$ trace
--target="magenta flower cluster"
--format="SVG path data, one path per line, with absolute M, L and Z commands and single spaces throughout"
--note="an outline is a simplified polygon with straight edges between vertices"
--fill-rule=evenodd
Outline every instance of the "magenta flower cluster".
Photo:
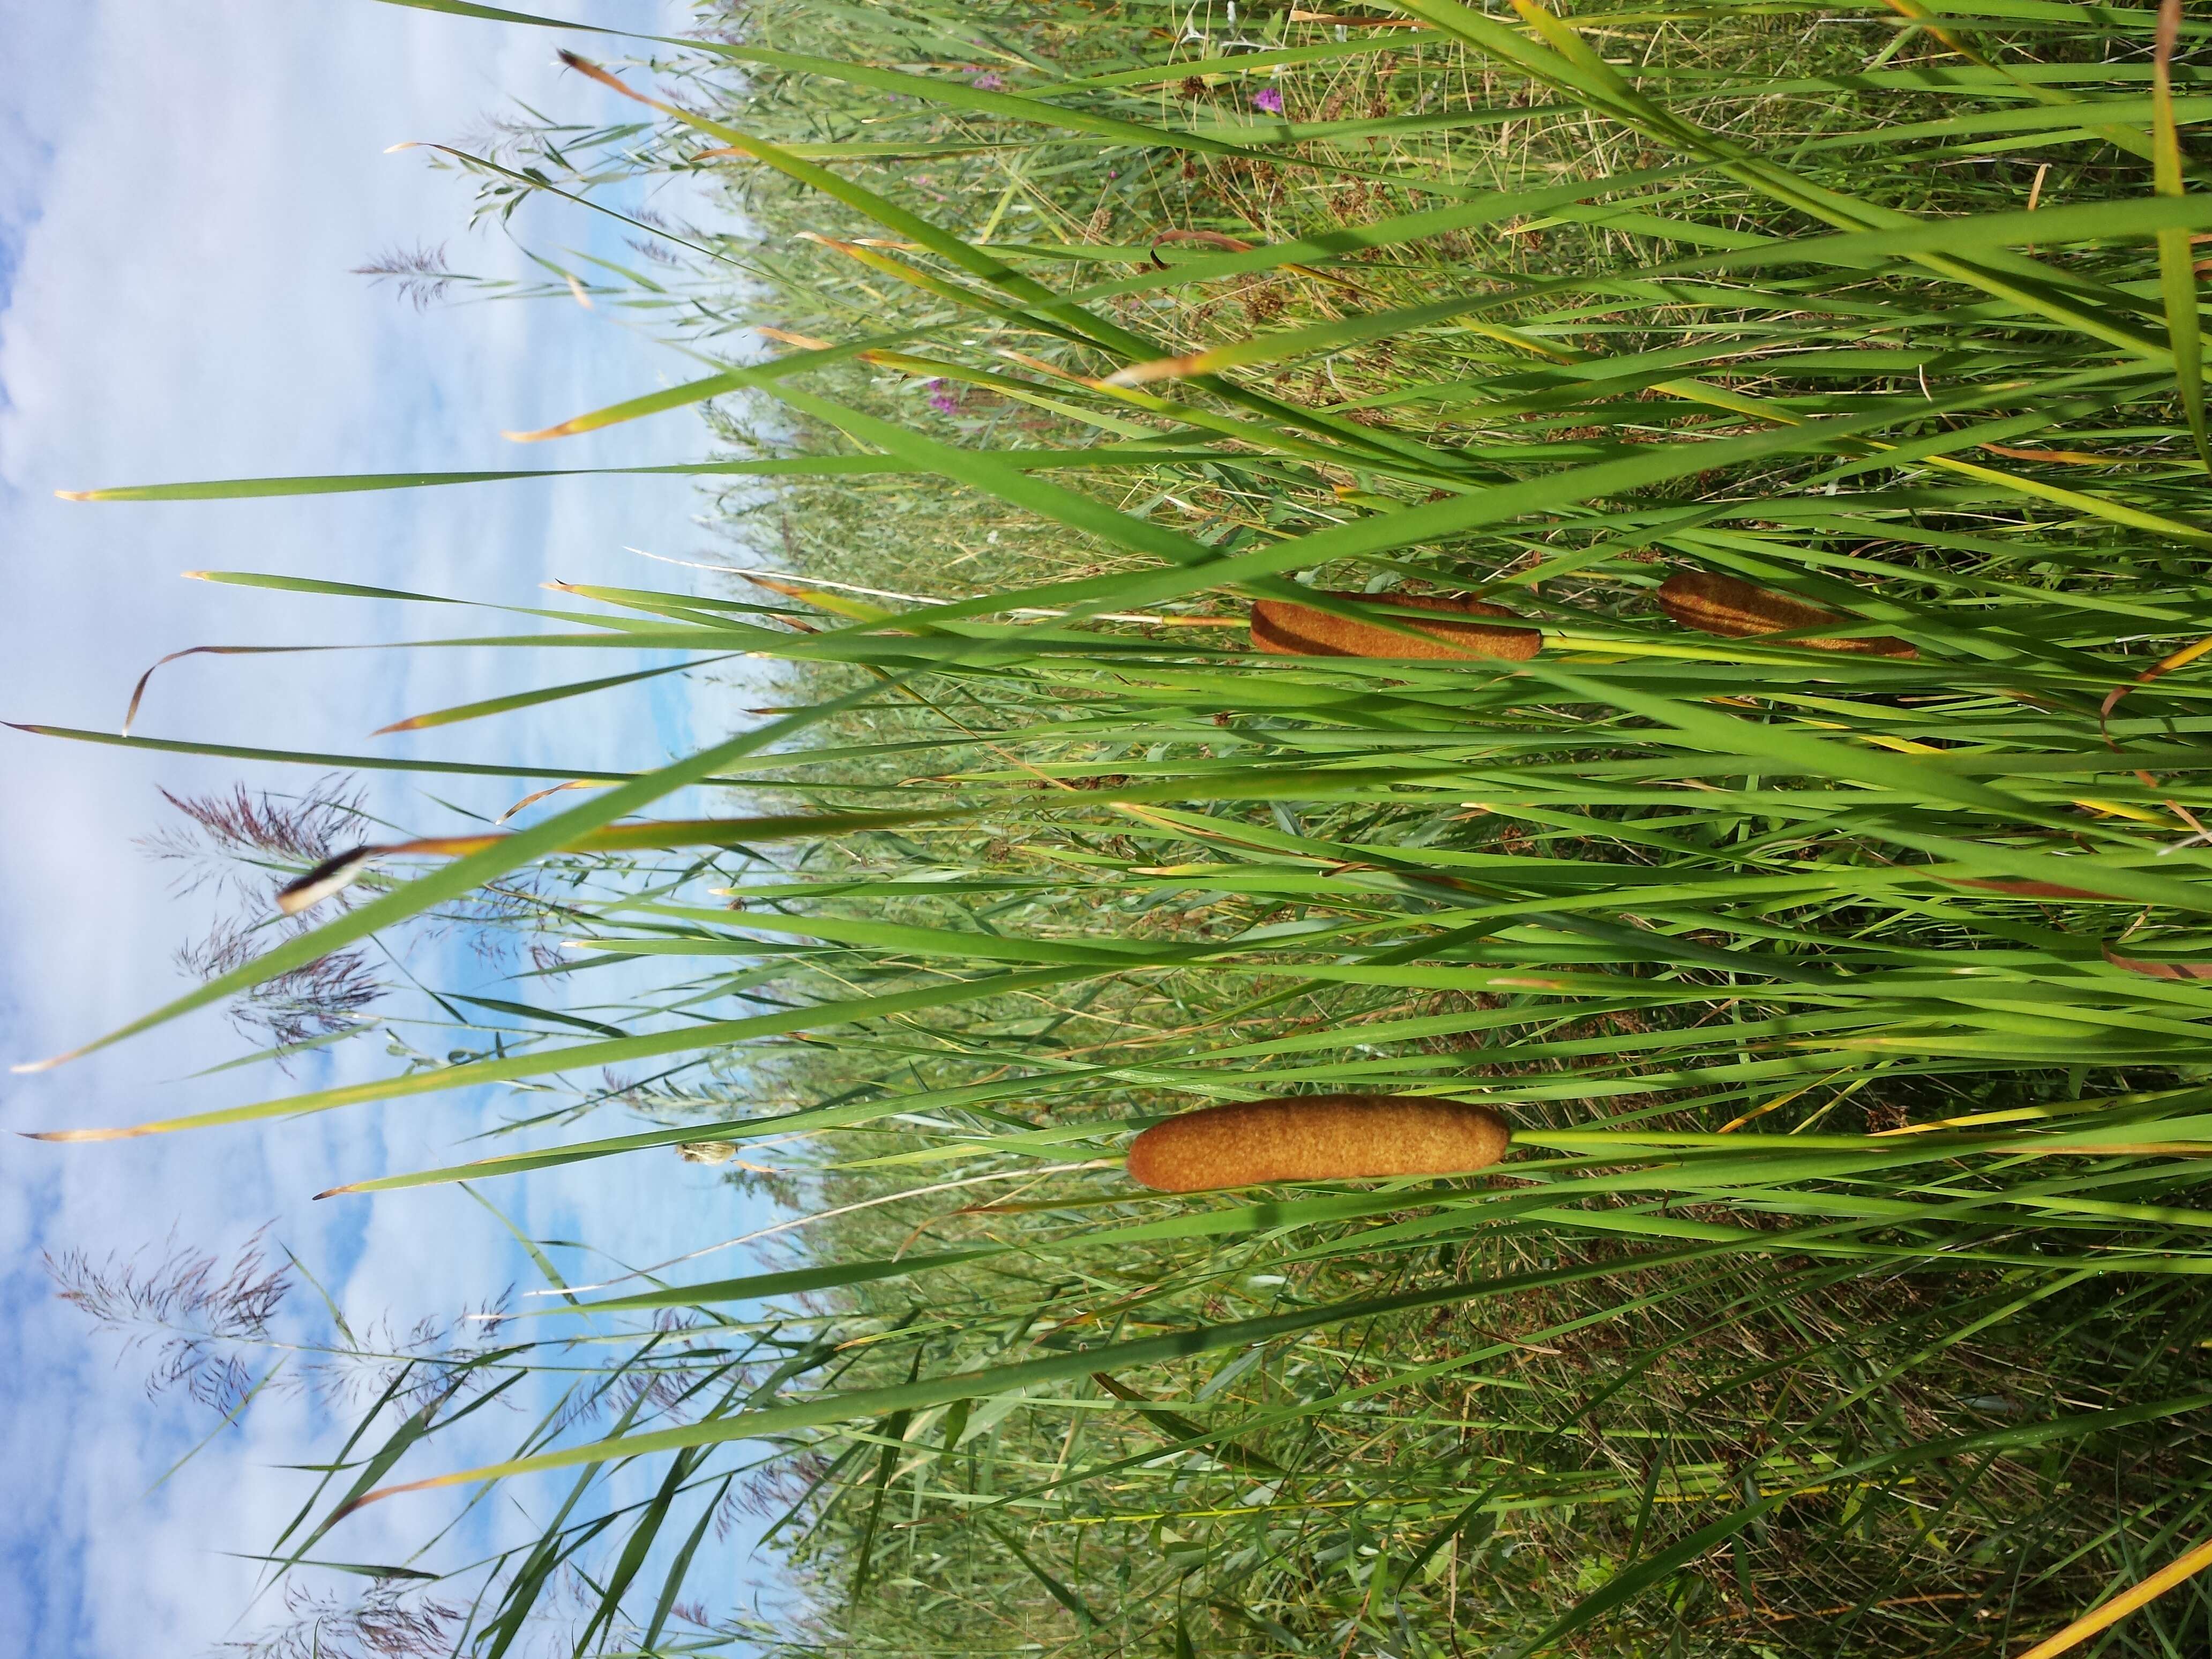
M 1281 92 L 1274 87 L 1264 87 L 1253 95 L 1252 103 L 1255 109 L 1265 113 L 1279 116 L 1285 112 L 1285 103 Z

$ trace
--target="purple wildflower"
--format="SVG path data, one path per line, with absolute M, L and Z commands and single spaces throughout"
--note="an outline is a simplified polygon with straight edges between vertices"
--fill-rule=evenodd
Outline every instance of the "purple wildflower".
M 973 88 L 992 92 L 998 92 L 1005 90 L 1006 83 L 1002 76 L 995 71 L 987 71 L 974 77 L 969 83 Z
M 949 416 L 958 412 L 958 404 L 954 395 L 945 389 L 944 380 L 933 377 L 924 384 L 929 393 L 927 400 L 930 406 L 939 413 Z
M 1272 86 L 1263 88 L 1254 94 L 1252 101 L 1255 109 L 1267 114 L 1279 116 L 1284 113 L 1285 103 L 1280 90 Z

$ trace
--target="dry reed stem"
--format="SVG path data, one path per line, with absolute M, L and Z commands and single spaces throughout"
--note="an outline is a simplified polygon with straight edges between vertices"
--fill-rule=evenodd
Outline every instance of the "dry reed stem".
M 1467 622 L 1428 622 L 1394 617 L 1393 623 L 1416 630 L 1411 633 L 1338 616 L 1291 601 L 1256 600 L 1251 616 L 1251 641 L 1257 651 L 1276 654 L 1395 659 L 1462 659 L 1473 656 L 1525 662 L 1535 656 L 1541 644 L 1541 632 L 1530 627 L 1501 627 Z M 1330 591 L 1325 597 L 1346 605 L 1379 605 L 1480 617 L 1514 618 L 1517 614 L 1499 605 L 1460 595 L 1367 594 Z
M 2212 1541 L 2200 1545 L 2116 1598 L 2076 1620 L 2020 1656 L 2018 1659 L 2055 1659 L 2212 1565 Z
M 1154 1126 L 1136 1137 L 1127 1153 L 1128 1173 L 1133 1180 L 1158 1190 L 1188 1192 L 1283 1181 L 1366 1179 L 1460 1173 L 1485 1168 L 1502 1159 L 1510 1142 L 1510 1127 L 1494 1109 L 1477 1103 L 1382 1096 L 1341 1094 L 1261 1100 L 1200 1109 Z
M 1681 625 L 1723 637 L 1745 637 L 1778 634 L 1799 634 L 1853 619 L 1813 602 L 1755 586 L 1739 579 L 1699 571 L 1676 570 L 1658 589 L 1655 598 L 1666 615 Z M 1887 636 L 1857 638 L 1805 637 L 1790 642 L 1814 649 L 1903 659 L 1917 658 L 1917 649 L 1906 641 Z

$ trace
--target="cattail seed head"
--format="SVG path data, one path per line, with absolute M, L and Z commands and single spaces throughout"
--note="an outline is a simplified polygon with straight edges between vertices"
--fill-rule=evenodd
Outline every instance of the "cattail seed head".
M 1850 622 L 1852 618 L 1808 600 L 1758 586 L 1740 579 L 1699 571 L 1677 570 L 1668 577 L 1655 596 L 1662 610 L 1676 623 L 1723 637 L 1749 637 L 1780 633 L 1797 633 Z M 1818 650 L 1905 659 L 1917 658 L 1917 649 L 1910 642 L 1892 636 L 1851 638 L 1807 637 L 1790 642 Z
M 1342 1094 L 1270 1099 L 1203 1109 L 1159 1123 L 1140 1133 L 1128 1148 L 1127 1170 L 1132 1179 L 1158 1190 L 1185 1192 L 1290 1181 L 1369 1179 L 1467 1172 L 1487 1167 L 1503 1158 L 1510 1142 L 1510 1127 L 1495 1109 L 1476 1103 L 1401 1097 Z
M 1266 599 L 1255 602 L 1251 617 L 1251 641 L 1256 649 L 1266 653 L 1388 659 L 1459 659 L 1483 657 L 1523 662 L 1535 657 L 1542 640 L 1538 629 L 1465 621 L 1422 621 L 1394 617 L 1389 627 L 1340 617 L 1291 601 Z M 1449 613 L 1455 617 L 1514 618 L 1517 614 L 1504 607 L 1462 595 L 1370 594 L 1329 591 L 1328 599 L 1352 605 L 1378 605 Z M 1414 633 L 1398 632 L 1398 626 L 1413 629 Z

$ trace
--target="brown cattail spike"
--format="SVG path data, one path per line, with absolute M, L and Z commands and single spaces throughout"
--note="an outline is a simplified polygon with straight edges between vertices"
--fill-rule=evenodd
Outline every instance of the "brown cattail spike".
M 1510 1127 L 1495 1110 L 1480 1104 L 1412 1097 L 1345 1094 L 1262 1100 L 1196 1110 L 1154 1126 L 1136 1137 L 1127 1157 L 1131 1178 L 1158 1190 L 1185 1192 L 1286 1181 L 1349 1180 L 1462 1173 L 1487 1167 L 1503 1158 L 1510 1142 Z
M 1466 621 L 1428 621 L 1399 617 L 1390 627 L 1342 617 L 1291 601 L 1257 600 L 1251 616 L 1251 640 L 1255 649 L 1268 653 L 1389 659 L 1461 659 L 1473 657 L 1526 661 L 1535 656 L 1542 641 L 1539 629 Z M 1462 595 L 1370 594 L 1329 591 L 1324 597 L 1346 605 L 1444 612 L 1456 617 L 1515 618 L 1516 613 L 1504 607 Z
M 1698 571 L 1676 570 L 1656 592 L 1657 603 L 1671 619 L 1686 627 L 1723 637 L 1747 637 L 1781 633 L 1799 634 L 1851 621 L 1848 617 L 1806 599 L 1759 586 L 1735 578 Z M 1911 643 L 1892 636 L 1853 638 L 1804 637 L 1789 643 L 1826 651 L 1912 659 L 1918 653 Z

